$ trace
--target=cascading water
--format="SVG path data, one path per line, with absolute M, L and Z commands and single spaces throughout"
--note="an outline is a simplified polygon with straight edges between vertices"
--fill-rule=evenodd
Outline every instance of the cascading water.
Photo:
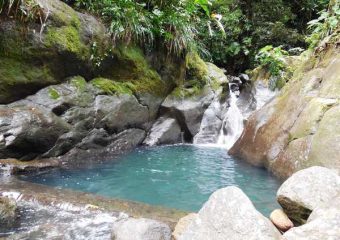
M 240 110 L 237 105 L 237 94 L 230 90 L 229 107 L 229 108 L 223 120 L 219 136 L 217 142 L 217 144 L 224 147 L 225 148 L 230 149 L 240 136 L 242 133 L 244 126 L 243 122 L 244 118 Z

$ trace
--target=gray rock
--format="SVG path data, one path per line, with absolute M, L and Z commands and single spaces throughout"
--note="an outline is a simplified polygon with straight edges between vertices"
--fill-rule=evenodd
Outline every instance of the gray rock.
M 205 111 L 209 106 L 214 98 L 214 93 L 210 87 L 205 87 L 201 94 L 193 97 L 187 98 L 182 99 L 172 95 L 169 95 L 162 104 L 161 107 L 169 112 L 171 112 L 174 117 L 178 120 L 181 125 L 185 125 L 185 127 L 189 130 L 191 135 L 194 136 L 199 132 L 200 125 Z
M 224 114 L 226 113 L 228 108 L 228 104 L 226 103 L 222 104 L 221 101 L 221 91 L 219 91 L 219 92 L 212 103 L 204 113 L 201 123 L 199 131 L 195 136 L 193 142 L 196 144 L 209 144 L 209 143 L 213 144 L 217 142 L 220 131 L 222 126 Z
M 61 119 L 50 113 L 46 112 L 42 108 L 14 107 L 0 106 L 0 148 L 4 151 L 0 151 L 0 158 L 14 157 L 15 158 L 22 157 L 28 154 L 41 154 L 49 150 L 55 143 L 59 137 L 70 129 L 70 126 Z
M 0 225 L 1 227 L 5 226 L 6 227 L 10 227 L 15 221 L 17 217 L 17 206 L 15 201 L 10 199 L 6 197 L 1 197 L 0 195 Z
M 108 96 L 100 95 L 96 97 L 94 106 L 95 110 L 96 118 L 96 128 L 104 128 L 110 131 L 114 132 L 118 132 L 123 130 L 129 127 L 135 127 L 142 128 L 145 123 L 149 121 L 149 114 L 148 107 L 140 104 L 134 96 L 126 94 L 122 95 L 116 96 Z
M 250 81 L 250 79 L 248 75 L 246 74 L 241 74 L 240 73 L 239 78 L 242 82 L 242 83 L 246 83 Z
M 171 240 L 171 230 L 169 226 L 161 222 L 149 219 L 141 218 L 139 219 L 130 218 L 126 219 L 123 219 L 114 223 L 113 227 L 112 238 L 114 240 Z
M 231 240 L 241 240 L 248 239 L 269 240 L 280 239 L 281 235 L 272 223 L 260 213 L 255 208 L 251 202 L 243 192 L 238 187 L 228 187 L 218 190 L 212 194 L 208 201 L 199 212 L 197 218 L 179 238 L 179 240 Z
M 293 228 L 284 234 L 284 237 L 288 240 L 316 240 L 327 239 L 331 240 L 340 239 L 340 195 L 335 196 L 337 197 L 332 198 L 329 202 L 325 203 L 318 207 L 314 209 L 312 213 L 308 219 L 307 223 L 299 227 Z
M 316 207 L 328 202 L 340 193 L 340 178 L 337 173 L 338 172 L 322 167 L 312 167 L 293 174 L 289 179 L 284 182 L 278 191 L 277 196 L 278 201 L 290 219 L 299 224 L 305 223 L 311 213 Z
M 165 144 L 170 144 L 179 143 L 181 140 L 181 129 L 177 122 L 175 118 L 160 117 L 153 125 L 147 137 L 144 141 L 143 144 L 150 146 Z

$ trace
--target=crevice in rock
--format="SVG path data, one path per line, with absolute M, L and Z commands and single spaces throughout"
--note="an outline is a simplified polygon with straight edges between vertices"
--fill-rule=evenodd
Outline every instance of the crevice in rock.
M 188 143 L 192 143 L 193 139 L 193 136 L 190 131 L 187 125 L 185 120 L 185 116 L 179 111 L 174 108 L 166 108 L 161 106 L 160 109 L 160 115 L 168 115 L 171 117 L 176 119 L 181 129 L 181 133 L 182 131 L 184 134 L 184 141 Z

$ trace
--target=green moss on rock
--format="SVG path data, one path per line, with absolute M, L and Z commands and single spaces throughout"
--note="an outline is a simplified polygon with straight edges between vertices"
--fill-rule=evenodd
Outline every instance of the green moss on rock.
M 35 66 L 28 63 L 9 58 L 0 58 L 0 103 L 7 103 L 12 101 L 16 99 L 22 95 L 28 90 L 33 91 L 45 86 L 57 83 L 57 82 L 53 77 L 48 67 L 44 65 L 40 66 Z
M 76 77 L 72 77 L 69 82 L 70 82 L 71 85 L 75 86 L 78 90 L 79 91 L 84 91 L 86 87 L 87 82 L 86 81 L 82 76 L 74 76 Z
M 120 94 L 127 94 L 132 95 L 134 86 L 130 83 L 115 82 L 115 81 L 109 79 L 103 78 L 96 78 L 91 81 L 91 85 L 92 84 L 99 89 L 104 93 L 109 95 Z
M 51 99 L 56 100 L 60 98 L 60 96 L 59 92 L 55 89 L 51 87 L 48 89 L 48 92 Z
M 78 29 L 72 26 L 64 26 L 66 27 L 56 28 L 49 28 L 47 32 L 47 34 L 45 38 L 45 43 L 46 47 L 51 48 L 56 47 L 60 51 L 73 53 L 74 54 L 81 59 L 85 60 L 83 59 L 89 58 L 89 48 L 81 41 L 80 34 Z

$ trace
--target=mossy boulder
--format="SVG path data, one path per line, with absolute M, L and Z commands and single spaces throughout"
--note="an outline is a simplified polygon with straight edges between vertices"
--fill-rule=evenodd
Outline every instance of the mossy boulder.
M 62 82 L 69 76 L 81 75 L 87 78 L 91 78 L 94 72 L 94 68 L 91 58 L 92 45 L 96 43 L 98 48 L 105 48 L 109 39 L 105 33 L 105 27 L 95 18 L 85 14 L 78 13 L 66 4 L 58 0 L 48 0 L 46 1 L 40 1 L 40 5 L 45 13 L 48 17 L 45 25 L 33 22 L 23 23 L 18 19 L 15 20 L 1 17 L 0 28 L 0 103 L 8 103 L 33 93 L 45 86 Z
M 137 93 L 150 93 L 164 98 L 171 90 L 173 83 L 164 81 L 161 77 L 149 64 L 143 52 L 140 48 L 133 46 L 124 46 L 120 45 L 113 49 L 112 53 L 108 57 L 104 59 L 102 65 L 98 70 L 98 75 L 115 81 L 114 85 L 118 86 L 127 87 Z M 103 87 L 108 84 L 99 84 Z M 121 85 L 117 82 L 123 83 Z

